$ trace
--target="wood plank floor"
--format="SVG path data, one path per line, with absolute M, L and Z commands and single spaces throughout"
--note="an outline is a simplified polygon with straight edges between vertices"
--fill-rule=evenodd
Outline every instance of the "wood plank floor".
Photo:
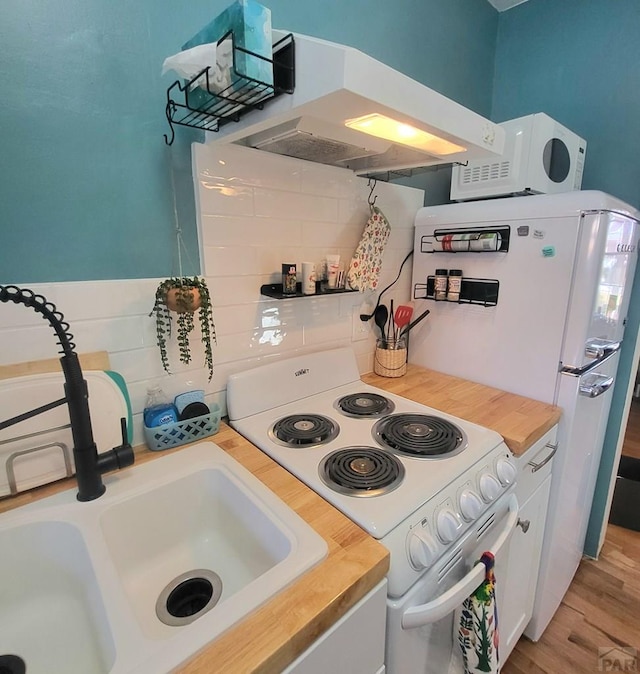
M 561 605 L 538 643 L 534 643 L 522 637 L 502 669 L 502 674 L 580 674 L 607 670 L 599 667 L 598 649 L 608 647 L 631 647 L 640 650 L 640 533 L 609 525 L 604 546 L 599 560 L 583 560 Z M 640 671 L 640 660 L 634 668 L 627 671 Z M 608 671 L 625 671 L 620 669 Z
M 625 455 L 640 459 L 640 399 L 634 399 L 630 406 L 629 418 L 625 435 L 622 452 Z
M 640 657 L 633 669 L 607 669 L 598 659 L 598 648 L 627 647 L 637 649 L 640 656 L 640 533 L 609 524 L 604 545 L 599 560 L 583 560 L 561 605 L 539 642 L 533 644 L 523 636 L 502 669 L 502 674 L 583 674 L 601 671 L 640 671 Z M 640 401 L 633 400 L 623 447 L 623 454 L 640 458 Z

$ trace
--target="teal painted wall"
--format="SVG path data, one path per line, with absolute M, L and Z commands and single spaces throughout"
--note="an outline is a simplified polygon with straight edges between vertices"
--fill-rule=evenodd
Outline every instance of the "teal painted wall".
M 0 165 L 0 284 L 127 278 L 162 277 L 177 272 L 170 170 L 175 178 L 180 223 L 188 250 L 184 273 L 199 272 L 189 145 L 202 134 L 181 128 L 172 148 L 164 146 L 166 87 L 172 82 L 170 75 L 160 77 L 162 61 L 229 4 L 229 0 L 215 0 L 166 3 L 155 0 L 7 0 L 0 5 L 0 40 L 2 47 L 0 126 L 2 145 Z M 273 27 L 279 27 L 355 46 L 486 116 L 490 113 L 498 14 L 485 0 L 397 0 L 393 3 L 367 0 L 271 0 Z
M 588 143 L 582 189 L 601 189 L 636 207 L 640 207 L 640 127 L 638 123 L 640 108 L 640 4 L 635 0 L 531 0 L 501 14 L 499 20 L 492 119 L 497 122 L 542 110 L 585 138 Z
M 531 0 L 500 15 L 499 22 L 492 120 L 500 121 L 539 111 L 543 111 L 583 136 L 588 142 L 582 189 L 599 189 L 616 196 L 637 208 L 640 204 L 640 42 L 640 6 L 637 0 Z M 640 323 L 640 268 L 632 288 L 631 303 L 605 440 L 601 465 L 587 537 L 586 552 L 593 557 L 597 554 L 600 529 L 605 513 L 610 474 L 616 470 L 615 452 L 618 439 L 625 429 L 621 427 L 626 394 L 630 378 L 635 376 L 633 353 Z

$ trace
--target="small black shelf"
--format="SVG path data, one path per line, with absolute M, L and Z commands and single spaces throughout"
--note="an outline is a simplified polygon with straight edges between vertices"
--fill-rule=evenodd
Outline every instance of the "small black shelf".
M 414 299 L 423 299 L 437 301 L 447 301 L 452 304 L 469 304 L 480 305 L 486 307 L 496 306 L 498 302 L 499 288 L 499 281 L 494 279 L 484 279 L 463 277 L 461 287 L 459 300 L 455 302 L 447 300 L 436 300 L 435 295 L 435 276 L 428 276 L 426 284 L 414 284 Z
M 295 87 L 295 44 L 293 35 L 289 34 L 273 44 L 273 58 L 269 59 L 233 44 L 233 34 L 229 31 L 218 43 L 231 38 L 233 59 L 232 83 L 222 91 L 215 91 L 210 82 L 211 69 L 207 66 L 187 82 L 175 81 L 167 90 L 167 100 L 165 112 L 171 131 L 170 136 L 164 135 L 166 145 L 171 145 L 175 137 L 174 125 L 185 126 L 215 132 L 226 123 L 239 121 L 244 114 L 256 108 L 261 109 L 266 102 L 284 93 L 292 94 Z M 273 85 L 257 80 L 239 72 L 236 65 L 239 52 L 272 64 L 273 68 Z M 194 87 L 196 80 L 198 85 Z
M 433 234 L 421 236 L 420 252 L 429 254 L 438 253 L 450 254 L 455 253 L 479 253 L 496 252 L 505 253 L 509 251 L 510 235 L 510 225 L 494 227 L 475 227 L 448 229 L 444 228 L 434 230 Z M 478 243 L 481 237 L 490 234 L 496 234 L 494 246 L 488 249 L 481 249 Z M 468 237 L 463 240 L 463 236 Z
M 283 294 L 283 284 L 266 284 L 261 286 L 260 291 L 262 295 L 276 299 L 290 299 L 300 297 L 310 298 L 322 296 L 327 296 L 339 294 L 359 292 L 360 291 L 347 288 L 336 288 L 334 289 L 326 287 L 326 282 L 317 281 L 316 284 L 316 294 L 302 294 L 302 285 L 299 281 L 296 285 L 296 294 Z

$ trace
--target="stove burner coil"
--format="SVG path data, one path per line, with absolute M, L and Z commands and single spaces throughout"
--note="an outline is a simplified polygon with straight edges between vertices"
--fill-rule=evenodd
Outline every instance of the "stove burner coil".
M 375 448 L 355 446 L 338 450 L 325 456 L 319 466 L 319 475 L 323 482 L 335 491 L 349 496 L 370 497 L 382 495 L 392 491 L 400 485 L 404 476 L 404 468 L 401 462 L 391 454 Z
M 329 418 L 321 415 L 313 414 L 296 414 L 281 418 L 276 422 L 270 432 L 271 438 L 279 444 L 290 447 L 309 447 L 324 444 L 335 438 L 339 432 L 339 426 Z
M 395 408 L 394 402 L 379 394 L 371 392 L 362 392 L 347 395 L 339 399 L 336 404 L 337 409 L 347 416 L 354 417 L 367 417 L 365 418 L 379 417 L 393 412 Z
M 414 457 L 431 458 L 447 458 L 463 451 L 467 445 L 467 440 L 463 431 L 451 422 L 439 417 L 420 414 L 405 413 L 392 415 L 378 421 L 373 428 L 373 436 L 382 445 L 397 453 Z

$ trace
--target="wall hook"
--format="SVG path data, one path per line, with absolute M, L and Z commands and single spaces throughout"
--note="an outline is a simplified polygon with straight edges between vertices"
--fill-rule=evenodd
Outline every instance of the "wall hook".
M 377 181 L 375 178 L 368 178 L 368 187 L 370 187 L 370 193 L 368 199 L 368 203 L 371 208 L 373 208 L 377 199 L 377 195 L 372 199 L 373 194 Z

